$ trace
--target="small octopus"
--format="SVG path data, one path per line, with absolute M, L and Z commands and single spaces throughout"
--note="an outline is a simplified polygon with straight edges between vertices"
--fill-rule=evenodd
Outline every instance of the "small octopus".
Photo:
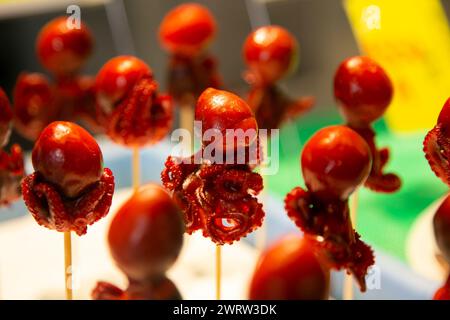
M 7 142 L 8 143 L 11 131 L 11 123 L 13 116 L 8 98 L 3 90 L 0 87 L 0 205 L 7 205 L 16 200 L 20 197 L 20 185 L 25 173 L 24 167 L 23 154 L 21 147 L 16 144 L 12 145 L 9 153 L 2 149 L 6 146 Z
M 170 57 L 168 69 L 168 91 L 180 107 L 185 107 L 194 106 L 196 100 L 204 90 L 209 87 L 218 88 L 222 87 L 222 81 L 218 71 L 216 59 L 205 50 L 214 37 L 216 32 L 216 23 L 214 18 L 208 9 L 198 4 L 189 3 L 180 5 L 172 10 L 166 15 L 161 23 L 159 30 L 159 36 L 162 46 L 170 53 Z
M 114 191 L 114 177 L 110 169 L 103 167 L 103 158 L 102 153 L 95 139 L 85 130 L 74 123 L 66 122 L 53 122 L 43 130 L 36 142 L 32 152 L 32 161 L 35 172 L 25 178 L 22 183 L 23 199 L 31 214 L 39 225 L 61 232 L 75 231 L 80 236 L 87 232 L 87 227 L 107 215 L 109 211 Z
M 390 173 L 385 173 L 384 169 L 389 159 L 389 148 L 378 149 L 375 142 L 375 132 L 372 127 L 372 123 L 383 116 L 392 99 L 393 91 L 392 85 L 388 76 L 382 68 L 374 61 L 368 57 L 356 56 L 347 59 L 339 66 L 334 79 L 334 95 L 339 104 L 339 108 L 349 127 L 358 133 L 365 139 L 371 150 L 373 162 L 371 171 L 369 176 L 365 183 L 366 187 L 376 192 L 391 193 L 398 191 L 401 186 L 401 180 L 396 174 Z
M 171 97 L 158 93 L 158 83 L 154 80 L 152 70 L 141 60 L 132 56 L 118 56 L 108 61 L 101 69 L 97 75 L 95 84 L 96 90 L 97 113 L 100 124 L 104 127 L 107 134 L 113 141 L 119 144 L 132 147 L 139 147 L 157 143 L 166 136 L 172 126 L 173 110 Z
M 440 178 L 446 185 L 450 186 L 450 161 L 449 163 L 450 155 L 450 97 L 445 103 L 438 118 L 436 126 L 433 129 L 429 131 L 424 140 L 424 150 L 426 158 L 431 168 L 438 178 Z
M 164 186 L 173 193 L 173 197 L 183 210 L 186 227 L 186 232 L 190 234 L 198 230 L 202 231 L 204 236 L 221 245 L 226 243 L 231 244 L 260 227 L 264 217 L 264 212 L 256 197 L 263 188 L 262 176 L 252 171 L 259 160 L 259 150 L 252 147 L 258 143 L 257 134 L 257 124 L 249 107 L 242 99 L 229 92 L 208 88 L 199 98 L 196 110 L 196 120 L 201 121 L 204 132 L 211 129 L 220 133 L 222 137 L 238 128 L 244 131 L 253 130 L 254 135 L 249 135 L 247 140 L 236 143 L 229 143 L 238 141 L 224 138 L 215 141 L 216 151 L 221 157 L 206 155 L 205 150 L 214 142 L 208 143 L 202 140 L 202 150 L 188 158 L 183 159 L 172 157 L 168 158 L 161 176 Z M 223 163 L 229 153 L 234 153 L 233 163 Z M 242 163 L 236 161 L 241 153 L 246 153 L 241 157 Z M 250 156 L 250 150 L 254 150 L 253 155 L 257 154 L 256 159 Z
M 317 244 L 324 252 L 331 267 L 338 269 L 344 268 L 356 278 L 363 292 L 366 288 L 365 277 L 370 266 L 374 264 L 374 256 L 371 248 L 360 239 L 360 235 L 353 229 L 349 210 L 348 199 L 357 187 L 365 181 L 369 174 L 372 160 L 369 146 L 356 132 L 345 126 L 331 126 L 320 130 L 306 143 L 301 156 L 301 166 L 307 189 L 296 187 L 285 197 L 285 208 L 288 215 L 305 234 L 317 237 Z
M 124 205 L 117 212 L 111 224 L 108 234 L 108 241 L 111 253 L 118 267 L 127 277 L 129 283 L 127 289 L 123 290 L 114 285 L 107 282 L 98 282 L 92 293 L 92 299 L 100 300 L 181 300 L 181 295 L 173 282 L 165 274 L 176 260 L 182 247 L 184 230 L 181 210 L 161 186 L 154 184 L 147 184 L 134 193 Z
M 67 23 L 67 17 L 59 17 L 46 24 L 39 33 L 37 40 L 37 54 L 41 64 L 56 78 L 53 84 L 46 75 L 39 73 L 23 73 L 18 76 L 14 91 L 14 124 L 20 134 L 32 141 L 36 140 L 42 130 L 53 121 L 61 120 L 74 121 L 79 120 L 95 131 L 99 131 L 100 127 L 97 122 L 95 112 L 94 77 L 80 75 L 79 71 L 85 63 L 92 52 L 93 42 L 91 33 L 87 26 L 81 23 L 80 28 L 68 28 Z
M 251 86 L 248 98 L 248 102 L 254 113 L 260 129 L 277 129 L 285 122 L 300 116 L 311 109 L 314 103 L 314 97 L 305 97 L 294 99 L 286 95 L 277 83 L 280 80 L 295 69 L 298 58 L 299 45 L 294 36 L 282 27 L 271 25 L 258 28 L 248 36 L 244 44 L 243 51 L 244 59 L 249 69 L 244 75 L 245 79 Z

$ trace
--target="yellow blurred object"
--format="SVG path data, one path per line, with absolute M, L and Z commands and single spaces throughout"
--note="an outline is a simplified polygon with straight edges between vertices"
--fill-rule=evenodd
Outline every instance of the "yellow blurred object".
M 445 101 L 450 95 L 450 32 L 445 13 L 439 0 L 344 0 L 345 8 L 361 51 L 375 60 L 383 67 L 392 79 L 394 86 L 394 99 L 386 114 L 386 120 L 390 129 L 397 132 L 411 131 L 430 128 L 434 126 L 438 115 Z

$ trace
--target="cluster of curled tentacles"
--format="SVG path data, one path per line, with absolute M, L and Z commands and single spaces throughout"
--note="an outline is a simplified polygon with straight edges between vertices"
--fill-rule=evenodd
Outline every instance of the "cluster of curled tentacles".
M 385 173 L 383 172 L 386 165 L 389 160 L 389 149 L 385 148 L 377 149 L 375 142 L 375 132 L 370 126 L 362 128 L 357 128 L 350 126 L 350 128 L 357 132 L 360 136 L 364 138 L 368 145 L 371 151 L 373 161 L 371 171 L 364 185 L 368 188 L 376 192 L 391 193 L 398 191 L 401 186 L 401 179 L 395 173 Z
M 362 291 L 366 290 L 365 277 L 369 267 L 374 264 L 374 257 L 372 249 L 360 239 L 359 235 L 352 227 L 349 214 L 348 201 L 343 201 L 338 199 L 327 201 L 315 199 L 314 194 L 299 187 L 297 187 L 288 194 L 285 200 L 285 208 L 289 217 L 307 234 L 315 235 L 319 237 L 317 243 L 323 250 L 331 267 L 338 269 L 345 269 L 352 273 L 358 282 Z
M 262 225 L 264 214 L 262 207 L 255 196 L 263 189 L 262 177 L 257 173 L 253 173 L 248 164 L 236 165 L 212 164 L 207 163 L 200 165 L 192 164 L 194 156 L 190 159 L 178 159 L 170 156 L 165 163 L 165 168 L 162 173 L 162 180 L 165 187 L 173 192 L 174 198 L 183 210 L 187 233 L 191 234 L 200 229 L 205 237 L 210 237 L 213 242 L 221 245 L 226 243 L 230 244 L 249 234 Z
M 206 54 L 192 57 L 175 54 L 171 56 L 168 69 L 168 91 L 175 101 L 180 102 L 180 106 L 188 105 L 192 104 L 201 93 L 208 87 L 219 88 L 222 86 L 222 81 L 217 69 L 217 64 L 215 58 Z
M 439 122 L 433 129 L 429 131 L 424 140 L 424 148 L 425 156 L 430 166 L 433 171 L 445 184 L 450 185 L 450 140 L 446 130 L 443 130 Z
M 84 235 L 87 231 L 87 227 L 102 218 L 108 213 L 111 203 L 114 190 L 114 177 L 111 171 L 106 167 L 99 181 L 94 184 L 87 190 L 75 198 L 67 198 L 60 192 L 56 186 L 48 182 L 36 172 L 26 177 L 22 183 L 22 187 L 23 199 L 29 210 L 39 225 L 61 232 L 75 231 L 78 235 Z
M 165 276 L 150 280 L 146 282 L 131 282 L 126 290 L 124 290 L 110 283 L 102 281 L 98 282 L 91 295 L 94 300 L 181 300 L 182 298 L 180 293 L 173 282 Z
M 50 123 L 57 120 L 82 121 L 95 130 L 99 130 L 95 112 L 94 83 L 94 79 L 90 77 L 75 77 L 59 78 L 53 85 L 45 75 L 37 73 L 23 73 L 19 77 L 16 83 L 14 94 L 14 101 L 15 125 L 20 133 L 28 139 L 35 140 L 43 129 Z
M 15 200 L 20 197 L 20 185 L 25 173 L 23 161 L 23 154 L 22 150 L 19 145 L 15 144 L 11 147 L 9 154 L 0 148 L 0 205 L 7 204 Z
M 248 101 L 249 105 L 254 112 L 260 129 L 274 129 L 278 128 L 287 120 L 295 119 L 311 109 L 314 103 L 314 97 L 305 97 L 297 99 L 293 99 L 285 94 L 276 84 L 266 86 L 254 86 L 249 94 Z
M 133 86 L 131 90 L 106 117 L 105 121 L 107 133 L 115 142 L 126 145 L 143 145 L 156 143 L 162 139 L 170 129 L 172 124 L 172 104 L 170 96 L 158 94 L 158 86 L 155 80 L 150 76 L 146 76 L 141 79 Z

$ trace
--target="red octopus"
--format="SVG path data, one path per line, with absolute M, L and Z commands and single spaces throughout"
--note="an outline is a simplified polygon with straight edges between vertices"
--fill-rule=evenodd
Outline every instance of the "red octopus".
M 424 150 L 426 158 L 431 168 L 436 175 L 438 177 L 446 184 L 450 187 L 450 162 L 449 164 L 450 155 L 450 97 L 445 103 L 439 115 L 436 126 L 431 130 L 429 131 L 424 140 Z
M 158 142 L 168 133 L 172 125 L 172 115 L 173 111 L 171 97 L 158 93 L 158 84 L 154 79 L 151 69 L 141 60 L 132 56 L 119 56 L 108 61 L 101 69 L 97 75 L 95 85 L 96 89 L 97 113 L 99 121 L 110 138 L 116 143 L 133 147 L 140 147 Z
M 103 167 L 103 158 L 102 153 L 95 139 L 85 130 L 74 123 L 66 122 L 53 122 L 42 131 L 34 146 L 32 153 L 32 161 L 35 172 L 24 179 L 22 183 L 23 198 L 28 209 L 39 225 L 61 232 L 75 231 L 79 236 L 87 233 L 87 227 L 105 216 L 109 211 L 114 191 L 114 177 L 110 169 Z
M 167 270 L 174 264 L 180 252 L 183 242 L 184 227 L 181 210 L 162 187 L 154 184 L 149 184 L 142 187 L 130 197 L 128 201 L 118 210 L 111 224 L 108 234 L 108 241 L 111 253 L 118 266 L 125 274 L 129 281 L 128 289 L 123 290 L 107 282 L 99 282 L 91 294 L 94 300 L 154 300 L 181 299 L 181 295 L 175 285 L 166 275 Z
M 305 234 L 318 237 L 318 244 L 325 253 L 331 266 L 337 269 L 343 268 L 354 275 L 359 284 L 362 291 L 366 290 L 365 277 L 369 267 L 374 264 L 374 256 L 370 247 L 360 240 L 360 235 L 353 229 L 347 200 L 357 187 L 365 181 L 369 174 L 372 160 L 370 149 L 365 140 L 354 131 L 345 126 L 331 126 L 320 130 L 306 143 L 301 156 L 301 166 L 307 190 L 297 186 L 285 197 L 285 208 L 288 215 Z
M 365 139 L 371 150 L 373 162 L 371 171 L 369 176 L 365 183 L 366 187 L 377 192 L 391 193 L 399 190 L 401 186 L 401 180 L 396 174 L 390 173 L 385 173 L 384 169 L 389 159 L 389 148 L 378 149 L 375 140 L 375 132 L 372 127 L 372 123 L 383 116 L 391 101 L 393 93 L 393 88 L 390 79 L 383 69 L 374 61 L 367 57 L 357 56 L 346 59 L 337 69 L 334 80 L 334 95 L 339 104 L 339 108 L 349 127 L 358 133 Z
M 0 205 L 6 205 L 16 200 L 20 197 L 20 184 L 25 173 L 24 169 L 23 152 L 19 145 L 15 144 L 11 146 L 9 155 L 6 151 L 2 150 L 6 145 L 8 143 L 11 131 L 11 123 L 13 116 L 8 98 L 3 90 L 0 87 Z
M 38 57 L 42 65 L 53 75 L 56 82 L 52 83 L 46 75 L 39 73 L 23 73 L 18 76 L 14 91 L 14 123 L 19 133 L 29 140 L 35 140 L 43 129 L 50 123 L 57 120 L 81 120 L 95 130 L 99 129 L 95 114 L 94 83 L 93 77 L 79 75 L 80 68 L 85 64 L 92 51 L 93 41 L 91 33 L 86 25 L 81 24 L 79 29 L 69 27 L 67 23 L 67 17 L 59 17 L 46 24 L 41 30 L 37 38 L 36 49 Z
M 206 52 L 206 48 L 215 36 L 216 30 L 216 23 L 214 18 L 207 8 L 195 3 L 188 3 L 180 5 L 169 12 L 163 19 L 160 25 L 159 32 L 159 36 L 161 44 L 170 54 L 168 81 L 169 94 L 173 97 L 180 107 L 194 106 L 197 98 L 203 91 L 209 87 L 218 88 L 222 86 L 222 81 L 217 69 L 216 59 Z
M 307 111 L 310 110 L 314 103 L 314 98 L 308 97 L 293 99 L 285 94 L 278 85 L 277 82 L 295 69 L 297 64 L 299 47 L 298 43 L 294 36 L 285 29 L 279 26 L 271 25 L 258 28 L 247 37 L 243 47 L 243 53 L 244 59 L 249 69 L 245 74 L 246 81 L 251 85 L 251 89 L 249 93 L 248 102 L 253 111 L 258 122 L 259 128 L 264 129 L 277 129 L 287 120 L 300 116 Z
M 196 120 L 202 122 L 203 138 L 210 129 L 216 132 L 221 139 L 210 142 L 203 139 L 202 144 L 202 150 L 187 159 L 168 158 L 161 176 L 164 185 L 168 190 L 173 191 L 173 197 L 183 210 L 187 233 L 191 234 L 198 230 L 202 231 L 203 235 L 219 245 L 230 244 L 252 232 L 261 225 L 264 217 L 264 212 L 256 197 L 263 187 L 263 182 L 260 175 L 251 171 L 259 161 L 255 158 L 254 165 L 251 164 L 252 156 L 258 158 L 259 151 L 252 148 L 257 142 L 257 125 L 249 106 L 241 99 L 235 95 L 228 92 L 209 88 L 199 97 L 196 109 Z M 238 130 L 254 132 L 244 140 L 225 138 Z M 230 164 L 222 161 L 231 153 L 234 157 L 234 161 Z M 210 153 L 205 151 L 213 145 L 215 152 Z M 243 163 L 238 162 L 239 157 Z
M 296 234 L 292 234 L 284 237 L 269 248 L 262 254 L 258 262 L 251 281 L 249 292 L 249 298 L 253 300 L 326 300 L 329 298 L 330 276 L 330 272 L 316 248 L 315 239 L 308 237 L 302 237 Z
M 434 233 L 437 245 L 445 261 L 450 265 L 450 196 L 447 196 L 436 212 L 433 219 L 433 225 Z M 435 293 L 434 300 L 450 300 L 450 273 L 447 280 L 442 287 Z

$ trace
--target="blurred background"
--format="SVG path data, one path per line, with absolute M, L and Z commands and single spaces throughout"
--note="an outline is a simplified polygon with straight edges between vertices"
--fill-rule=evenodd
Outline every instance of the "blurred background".
M 216 18 L 219 32 L 211 47 L 219 62 L 219 68 L 228 89 L 244 95 L 248 87 L 241 76 L 245 68 L 241 54 L 241 47 L 249 32 L 258 26 L 270 23 L 283 26 L 297 37 L 301 48 L 299 67 L 293 75 L 283 80 L 283 84 L 292 96 L 311 95 L 316 96 L 316 107 L 308 115 L 282 129 L 280 170 L 277 175 L 269 177 L 268 186 L 270 193 L 280 200 L 295 186 L 302 184 L 298 160 L 302 143 L 321 127 L 342 122 L 335 105 L 332 88 L 334 72 L 341 61 L 348 57 L 362 53 L 364 34 L 354 29 L 357 25 L 344 1 L 336 0 L 201 0 L 195 1 L 208 7 Z M 148 62 L 163 90 L 165 85 L 167 54 L 162 50 L 157 38 L 158 27 L 164 15 L 172 8 L 186 1 L 176 0 L 133 0 L 115 1 L 93 0 L 78 1 L 52 0 L 40 1 L 22 0 L 16 1 L 0 0 L 0 84 L 10 97 L 17 77 L 21 71 L 45 72 L 35 56 L 35 39 L 41 27 L 52 18 L 66 14 L 67 5 L 76 4 L 81 7 L 81 18 L 92 30 L 96 42 L 94 53 L 84 69 L 84 73 L 94 75 L 107 60 L 119 54 L 133 54 Z M 379 145 L 391 147 L 392 159 L 387 170 L 398 173 L 403 178 L 403 188 L 396 194 L 376 194 L 367 190 L 361 190 L 358 222 L 358 230 L 362 235 L 363 239 L 404 263 L 408 261 L 407 245 L 411 230 L 421 213 L 448 190 L 434 175 L 425 160 L 422 150 L 422 141 L 427 129 L 431 128 L 429 120 L 424 127 L 417 119 L 427 117 L 434 122 L 444 101 L 440 95 L 437 102 L 424 103 L 415 109 L 405 103 L 389 124 L 383 119 L 375 124 Z M 427 53 L 439 54 L 445 63 L 450 63 L 450 41 L 447 21 L 450 14 L 450 0 L 433 1 L 421 0 L 401 1 L 393 15 L 400 21 L 389 26 L 393 41 L 400 37 L 400 30 L 407 35 L 409 40 L 429 38 Z M 448 77 L 431 73 L 424 77 L 411 72 L 411 79 L 417 76 L 429 86 L 443 88 L 439 94 L 450 96 L 450 70 L 433 64 L 432 54 L 425 58 L 419 63 L 444 73 Z M 428 3 L 433 3 L 431 19 L 418 19 L 415 15 Z M 31 144 L 14 134 L 10 143 L 18 142 L 29 149 Z M 403 64 L 403 71 L 414 68 L 413 62 L 397 57 Z M 396 69 L 387 68 L 388 72 L 397 80 Z M 408 123 L 407 130 L 396 130 Z M 410 87 L 410 91 L 421 91 L 416 87 Z M 447 39 L 441 44 L 435 39 Z M 350 2 L 357 7 L 358 0 Z M 361 0 L 365 5 L 371 1 Z

